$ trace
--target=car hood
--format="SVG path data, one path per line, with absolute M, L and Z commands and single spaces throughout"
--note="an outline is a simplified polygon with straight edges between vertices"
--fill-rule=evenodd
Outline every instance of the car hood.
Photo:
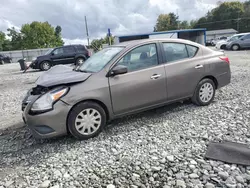
M 48 87 L 65 84 L 80 82 L 82 82 L 88 79 L 91 75 L 91 73 L 86 73 L 73 71 L 72 67 L 67 66 L 63 65 L 58 65 L 54 67 L 53 67 L 49 70 L 43 74 L 37 79 L 36 84 L 40 86 L 47 87 Z
M 37 56 L 37 59 L 43 59 L 51 57 L 50 56 L 48 53 L 47 55 L 43 55 Z
M 227 43 L 227 41 L 226 40 L 222 40 L 217 43 L 220 44 Z

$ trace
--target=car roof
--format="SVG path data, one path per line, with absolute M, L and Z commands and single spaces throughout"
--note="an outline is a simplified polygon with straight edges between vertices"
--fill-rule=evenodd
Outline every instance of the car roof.
M 250 34 L 250 33 L 242 33 L 233 35 L 234 36 L 245 35 Z
M 124 42 L 122 42 L 118 44 L 112 45 L 113 46 L 128 47 L 142 44 L 150 42 L 159 42 L 159 41 L 163 42 L 167 42 L 182 43 L 198 46 L 202 46 L 200 44 L 192 42 L 192 41 L 182 39 L 178 39 L 164 38 L 160 38 L 156 39 L 147 39 L 135 40 Z

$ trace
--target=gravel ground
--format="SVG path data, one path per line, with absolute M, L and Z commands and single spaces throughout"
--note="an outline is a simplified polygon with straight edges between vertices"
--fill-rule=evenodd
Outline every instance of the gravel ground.
M 250 52 L 241 52 L 228 52 L 231 59 L 232 83 L 228 86 L 218 91 L 214 101 L 209 107 L 198 107 L 188 102 L 175 104 L 113 121 L 98 137 L 85 141 L 78 141 L 69 136 L 50 140 L 35 140 L 26 128 L 22 128 L 0 132 L 0 188 L 7 187 L 51 187 L 55 188 L 66 187 L 106 187 L 110 188 L 119 187 L 178 187 L 182 188 L 187 187 L 203 187 L 207 188 L 220 187 L 238 188 L 245 187 L 250 187 L 250 166 L 233 165 L 204 159 L 203 157 L 209 142 L 225 140 L 250 144 L 250 134 L 249 130 L 250 116 L 250 83 Z M 15 74 L 1 74 L 1 79 L 7 80 L 8 85 L 4 84 L 0 85 L 1 94 L 0 99 L 7 94 L 12 103 L 3 102 L 1 112 L 6 118 L 1 117 L 1 122 L 13 122 L 8 113 L 18 119 L 20 115 L 20 98 L 24 93 L 21 88 L 30 88 L 39 73 L 29 73 L 22 76 Z M 5 72 L 12 72 L 11 68 Z M 6 87 L 10 85 L 14 87 Z

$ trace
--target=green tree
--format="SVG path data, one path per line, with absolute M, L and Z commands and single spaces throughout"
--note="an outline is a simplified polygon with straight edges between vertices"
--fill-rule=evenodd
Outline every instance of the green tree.
M 245 4 L 238 1 L 233 1 L 235 2 L 226 2 L 217 4 L 219 5 L 219 6 L 208 12 L 205 17 L 200 18 L 195 25 L 196 28 L 206 27 L 208 30 L 223 29 L 233 28 L 237 30 L 238 28 L 239 30 L 243 24 L 244 26 L 244 20 L 241 24 L 238 19 L 239 18 L 244 16 L 245 8 Z
M 23 42 L 21 33 L 17 31 L 16 30 L 13 26 L 12 28 L 8 28 L 7 30 L 8 34 L 6 34 L 10 37 L 10 41 L 5 41 L 6 44 L 3 46 L 5 46 L 5 50 L 18 50 L 23 49 Z
M 173 30 L 178 29 L 178 16 L 173 13 L 168 13 L 170 14 L 160 14 L 158 17 L 156 25 L 154 28 L 154 31 L 162 31 Z
M 61 26 L 56 26 L 55 31 L 55 45 L 56 47 L 61 46 L 65 43 L 63 41 L 62 38 L 61 33 L 62 29 Z
M 100 39 L 96 39 L 92 40 L 91 45 L 90 45 L 92 49 L 94 49 L 95 52 L 101 49 L 103 44 L 109 44 L 109 38 L 107 34 L 105 37 Z M 111 33 L 111 44 L 115 43 L 114 42 L 114 38 Z
M 36 21 L 29 24 L 24 24 L 21 29 L 21 34 L 23 38 L 23 48 L 26 49 L 44 48 L 60 46 L 63 45 L 63 41 L 61 35 L 61 30 L 62 30 L 60 26 L 58 26 L 54 29 L 48 22 L 36 22 Z
M 189 29 L 190 27 L 190 25 L 188 21 L 181 21 L 179 25 L 179 29 Z
M 4 50 L 3 47 L 5 40 L 5 32 L 4 34 L 1 30 L 0 33 L 0 51 L 3 51 Z

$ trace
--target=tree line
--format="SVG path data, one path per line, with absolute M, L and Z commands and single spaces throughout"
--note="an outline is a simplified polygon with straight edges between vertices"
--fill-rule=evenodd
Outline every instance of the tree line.
M 28 49 L 47 48 L 61 46 L 65 43 L 63 42 L 61 34 L 62 30 L 61 26 L 56 26 L 55 28 L 52 26 L 47 22 L 39 22 L 35 21 L 30 24 L 24 24 L 19 31 L 13 27 L 7 29 L 7 34 L 3 33 L 5 32 L 0 31 L 0 51 L 21 50 Z
M 205 28 L 208 30 L 212 30 L 227 29 L 232 28 L 236 30 L 241 33 L 242 32 L 250 32 L 250 0 L 243 2 L 236 1 L 230 2 L 220 2 L 222 1 L 217 2 L 217 7 L 208 12 L 205 16 L 200 18 L 196 20 L 191 20 L 190 22 L 186 21 L 180 21 L 178 16 L 174 13 L 164 14 L 160 14 L 158 17 L 157 22 L 154 28 L 154 31 L 161 31 L 181 29 Z

